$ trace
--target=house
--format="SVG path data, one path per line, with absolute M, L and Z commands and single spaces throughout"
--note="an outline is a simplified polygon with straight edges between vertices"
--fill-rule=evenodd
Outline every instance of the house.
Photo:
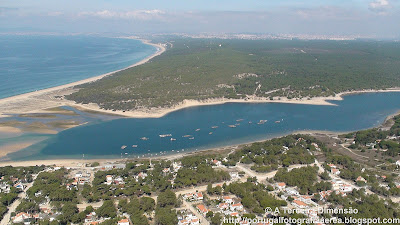
M 118 220 L 118 225 L 130 225 L 129 220 L 127 219 L 123 219 L 119 221 Z
M 330 196 L 332 192 L 331 190 L 326 190 L 328 191 L 323 191 L 319 192 L 320 196 L 321 196 L 320 199 L 321 200 L 326 200 L 328 196 Z
M 174 172 L 178 172 L 178 171 L 182 166 L 181 162 L 176 163 L 178 162 L 173 162 L 172 165 Z
M 395 167 L 400 167 L 400 160 L 397 160 L 395 164 L 397 166 Z
M 164 174 L 166 174 L 170 172 L 170 168 L 164 168 L 163 171 Z
M 221 210 L 225 210 L 229 208 L 229 204 L 225 203 L 219 203 L 219 205 L 217 207 Z
M 23 223 L 28 220 L 32 218 L 31 215 L 24 212 L 21 212 L 17 214 L 13 219 L 13 223 Z
M 343 192 L 350 192 L 354 189 L 353 188 L 352 186 L 347 184 L 342 184 L 344 185 L 341 185 L 339 189 Z
M 292 204 L 296 207 L 299 208 L 304 208 L 308 207 L 308 205 L 302 201 L 298 200 L 293 200 Z
M 275 186 L 277 189 L 281 191 L 285 189 L 286 188 L 286 184 L 284 182 L 280 182 L 280 183 L 275 184 Z
M 112 175 L 107 175 L 106 178 L 106 183 L 107 185 L 111 185 L 113 183 L 113 179 Z
M 194 194 L 194 198 L 197 200 L 203 200 L 203 194 L 201 192 L 197 192 Z
M 359 176 L 358 178 L 357 176 L 356 182 L 363 182 L 367 183 L 367 182 L 363 177 Z
M 293 188 L 286 188 L 285 191 L 287 195 L 292 196 L 298 196 L 299 194 L 299 192 Z
M 230 210 L 235 211 L 242 211 L 243 209 L 243 205 L 240 203 L 235 203 L 237 204 L 233 204 L 230 206 Z
M 203 216 L 207 216 L 206 215 L 209 210 L 202 204 L 200 204 L 195 207 L 197 208 L 199 212 L 203 214 Z
M 239 173 L 237 172 L 230 172 L 229 175 L 230 173 L 231 180 L 236 180 L 240 179 Z
M 24 190 L 24 185 L 20 182 L 19 182 L 15 184 L 14 187 L 19 190 L 22 191 Z
M 216 166 L 218 167 L 222 166 L 222 165 L 221 161 L 215 159 L 211 162 Z
M 328 164 L 329 167 L 332 168 L 337 168 L 336 165 L 332 164 Z
M 237 212 L 232 212 L 231 211 L 230 216 L 235 217 L 239 217 L 239 213 Z
M 335 175 L 339 175 L 340 174 L 340 170 L 335 168 L 332 168 L 331 171 L 331 173 Z
M 228 204 L 232 204 L 233 203 L 233 199 L 231 197 L 227 196 L 223 196 L 223 197 L 222 201 Z

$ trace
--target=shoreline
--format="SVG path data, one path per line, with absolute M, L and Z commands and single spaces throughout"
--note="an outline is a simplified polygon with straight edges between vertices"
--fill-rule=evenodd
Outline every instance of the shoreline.
M 115 110 L 117 111 L 101 109 L 97 104 L 92 103 L 83 105 L 84 104 L 70 103 L 66 105 L 82 110 L 94 111 L 100 113 L 108 114 L 125 117 L 134 118 L 159 118 L 176 111 L 187 108 L 194 107 L 214 105 L 220 105 L 228 103 L 252 103 L 256 104 L 263 103 L 272 103 L 295 104 L 317 105 L 326 106 L 337 106 L 337 105 L 328 101 L 342 101 L 344 96 L 351 95 L 369 93 L 400 92 L 399 86 L 394 88 L 383 89 L 377 90 L 373 89 L 353 91 L 348 91 L 339 93 L 334 96 L 322 97 L 316 97 L 309 99 L 306 98 L 302 99 L 289 99 L 285 97 L 279 97 L 279 99 L 270 100 L 270 99 L 259 97 L 253 97 L 246 99 L 236 99 L 218 98 L 202 100 L 203 101 L 186 99 L 179 103 L 174 106 L 166 108 L 152 108 L 138 109 L 133 111 L 129 111 Z
M 93 82 L 101 79 L 107 76 L 109 76 L 124 70 L 135 67 L 142 64 L 146 63 L 155 57 L 160 55 L 166 51 L 166 48 L 160 44 L 151 43 L 149 40 L 135 39 L 140 41 L 144 44 L 150 45 L 156 48 L 157 50 L 155 53 L 138 62 L 135 63 L 127 67 L 117 70 L 100 75 L 70 83 L 53 87 L 31 92 L 0 99 L 0 109 L 2 105 L 13 104 L 13 102 L 23 101 L 32 98 L 42 96 L 48 94 L 57 92 L 83 84 Z M 53 101 L 57 102 L 54 104 L 58 106 L 61 105 L 67 105 L 65 104 L 61 104 L 54 99 L 53 95 Z M 0 117 L 7 117 L 4 112 L 0 112 Z M 20 112 L 25 113 L 33 112 L 32 111 Z M 43 109 L 36 109 L 38 110 L 44 110 Z
M 193 155 L 206 154 L 210 151 L 210 154 L 214 153 L 218 154 L 221 152 L 231 150 L 229 151 L 235 150 L 254 143 L 267 141 L 272 139 L 277 138 L 283 137 L 289 135 L 301 134 L 306 135 L 320 134 L 331 135 L 339 135 L 354 132 L 359 130 L 351 131 L 338 131 L 316 130 L 298 130 L 285 134 L 279 135 L 275 137 L 266 138 L 255 141 L 246 142 L 244 143 L 211 148 L 196 150 L 189 151 L 178 153 L 170 153 L 166 155 L 160 156 L 136 158 L 135 157 L 129 158 L 108 158 L 86 159 L 74 159 L 70 158 L 62 159 L 53 159 L 35 160 L 19 161 L 5 160 L 4 159 L 7 155 L 0 157 L 0 162 L 0 167 L 9 166 L 25 166 L 46 165 L 69 166 L 73 166 L 76 164 L 97 162 L 102 163 L 116 163 L 121 162 L 123 163 L 136 160 L 150 160 L 148 159 L 157 160 L 174 160 Z M 376 126 L 367 129 L 383 127 L 388 120 L 393 119 L 394 116 L 400 115 L 400 110 L 395 113 L 389 115 L 384 119 L 382 123 Z M 1 161 L 2 159 L 5 161 Z

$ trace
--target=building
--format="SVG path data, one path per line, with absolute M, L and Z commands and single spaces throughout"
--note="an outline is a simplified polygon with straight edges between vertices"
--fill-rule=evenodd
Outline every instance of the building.
M 280 182 L 280 183 L 275 184 L 275 186 L 277 189 L 281 191 L 285 189 L 286 188 L 286 184 L 284 182 Z
M 308 207 L 308 205 L 302 201 L 298 200 L 293 200 L 292 204 L 296 207 L 299 208 L 304 208 Z
M 24 212 L 21 212 L 17 214 L 13 219 L 13 223 L 23 223 L 27 221 L 32 218 L 31 215 Z
M 123 219 L 119 221 L 118 220 L 118 225 L 130 225 L 129 220 L 127 219 Z
M 232 204 L 233 203 L 233 199 L 229 196 L 224 196 L 222 199 L 222 201 L 228 204 Z
M 356 182 L 363 182 L 367 183 L 367 182 L 363 177 L 359 176 L 356 180 Z
M 207 216 L 205 215 L 207 214 L 209 210 L 202 204 L 198 205 L 195 207 L 197 208 L 199 212 L 203 214 L 203 216 Z
M 230 210 L 235 211 L 243 211 L 243 205 L 240 203 L 235 203 L 237 204 L 233 204 L 230 206 Z
M 340 170 L 335 168 L 332 168 L 331 171 L 331 173 L 335 175 L 339 175 L 340 174 Z

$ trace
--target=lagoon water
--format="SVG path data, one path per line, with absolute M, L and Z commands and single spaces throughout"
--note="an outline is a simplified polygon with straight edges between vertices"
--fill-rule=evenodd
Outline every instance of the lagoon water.
M 145 44 L 138 40 L 100 37 L 86 36 L 36 36 L 14 35 L 0 35 L 0 99 L 16 95 L 61 85 L 77 81 L 124 68 L 137 62 L 151 55 L 156 51 L 155 47 Z
M 162 151 L 169 153 L 185 150 L 185 152 L 257 141 L 288 134 L 295 131 L 304 130 L 351 131 L 373 127 L 382 123 L 387 116 L 396 113 L 400 108 L 400 93 L 369 93 L 364 94 L 345 96 L 344 101 L 331 101 L 338 106 L 324 106 L 293 104 L 269 103 L 262 104 L 240 103 L 195 107 L 188 108 L 173 112 L 161 118 L 143 119 L 121 119 L 94 122 L 87 125 L 66 130 L 46 140 L 21 151 L 9 155 L 12 160 L 48 159 L 53 158 L 84 158 L 112 158 L 146 156 L 158 154 Z M 171 141 L 170 137 L 160 138 L 159 134 L 171 134 L 175 141 Z M 261 120 L 269 120 L 264 124 L 256 124 Z M 184 135 L 193 135 L 194 139 L 190 139 Z M 227 126 L 237 124 L 236 129 Z M 149 140 L 141 140 L 140 137 L 147 137 Z M 123 145 L 128 146 L 124 149 L 120 149 Z M 219 126 L 213 130 L 212 126 Z

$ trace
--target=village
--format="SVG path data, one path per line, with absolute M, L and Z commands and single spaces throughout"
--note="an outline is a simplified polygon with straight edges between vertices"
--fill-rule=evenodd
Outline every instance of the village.
M 3 216 L 1 224 L 115 224 L 121 225 L 136 224 L 171 224 L 175 223 L 180 225 L 219 224 L 227 218 L 234 218 L 241 224 L 249 224 L 248 219 L 262 221 L 268 218 L 279 216 L 276 212 L 267 210 L 271 208 L 279 208 L 285 211 L 304 212 L 301 216 L 317 221 L 322 221 L 326 215 L 320 213 L 321 209 L 331 209 L 342 206 L 340 202 L 362 192 L 367 196 L 375 196 L 383 201 L 398 201 L 396 194 L 386 196 L 373 187 L 370 181 L 385 190 L 400 189 L 398 178 L 389 174 L 377 173 L 342 156 L 326 156 L 320 143 L 312 142 L 305 137 L 290 137 L 294 140 L 292 144 L 280 146 L 279 152 L 288 155 L 297 148 L 304 148 L 304 153 L 312 157 L 310 163 L 297 163 L 286 166 L 279 165 L 279 169 L 266 172 L 256 172 L 253 163 L 243 163 L 246 156 L 241 156 L 239 162 L 234 165 L 228 165 L 233 156 L 229 155 L 225 157 L 216 155 L 189 156 L 169 161 L 163 160 L 153 160 L 129 162 L 76 163 L 75 167 L 54 166 L 38 167 L 35 172 L 20 178 L 2 175 L 0 183 L 2 199 L 10 193 L 16 193 L 15 201 L 9 203 L 7 212 Z M 129 204 L 135 204 L 136 200 L 139 205 L 147 205 L 146 208 L 135 211 L 129 208 Z M 309 183 L 294 185 L 297 181 L 309 176 Z M 164 217 L 173 216 L 168 222 L 161 221 L 160 215 Z M 161 208 L 170 208 L 166 215 L 162 214 Z M 317 160 L 320 155 L 325 155 L 325 162 Z M 70 217 L 65 218 L 67 210 L 72 210 Z M 173 196 L 164 197 L 170 189 Z M 397 160 L 395 172 L 399 170 L 399 162 Z M 335 218 L 341 215 L 330 215 Z M 188 178 L 187 173 L 193 174 Z M 137 218 L 144 218 L 140 222 Z

